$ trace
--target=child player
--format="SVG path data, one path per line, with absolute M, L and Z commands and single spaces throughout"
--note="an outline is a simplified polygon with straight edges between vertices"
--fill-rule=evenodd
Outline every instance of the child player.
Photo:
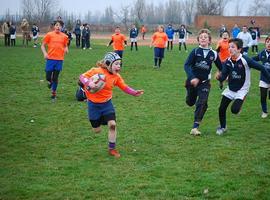
M 269 92 L 269 99 L 270 97 L 270 81 L 261 73 L 259 85 L 260 89 L 261 101 L 262 114 L 261 116 L 262 118 L 266 118 L 268 116 L 267 105 L 267 92 Z M 269 73 L 270 73 L 270 36 L 267 36 L 265 40 L 265 49 L 259 53 L 259 54 L 252 58 L 256 61 L 261 61 L 262 63 Z
M 122 59 L 124 48 L 124 46 L 127 46 L 127 40 L 125 35 L 121 34 L 120 27 L 116 27 L 115 32 L 116 33 L 111 36 L 111 40 L 107 46 L 111 46 L 109 45 L 113 44 L 113 48 L 115 53 L 117 53 Z
M 222 96 L 221 102 L 219 108 L 219 115 L 220 127 L 218 127 L 216 133 L 221 136 L 227 129 L 226 124 L 226 112 L 227 108 L 232 101 L 234 101 L 231 107 L 232 114 L 237 114 L 240 112 L 242 105 L 249 90 L 250 84 L 250 69 L 251 67 L 261 71 L 264 76 L 269 83 L 270 81 L 270 75 L 264 66 L 249 58 L 241 54 L 243 46 L 243 42 L 240 38 L 229 39 L 229 44 L 230 58 L 223 64 L 222 72 L 217 74 L 216 78 L 222 82 L 228 78 L 228 87 L 223 91 Z
M 136 90 L 130 87 L 126 84 L 122 78 L 119 73 L 121 69 L 121 57 L 117 53 L 113 52 L 108 52 L 105 56 L 103 60 L 97 63 L 98 68 L 93 68 L 86 72 L 80 76 L 80 81 L 84 86 L 84 87 L 88 102 L 88 114 L 89 120 L 92 126 L 95 133 L 99 133 L 101 130 L 101 125 L 108 125 L 109 129 L 108 138 L 109 142 L 108 146 L 109 150 L 109 155 L 119 158 L 120 154 L 116 149 L 116 134 L 117 136 L 116 127 L 116 121 L 115 110 L 111 101 L 112 97 L 113 87 L 116 86 L 126 93 L 135 96 L 140 96 L 145 92 L 142 90 Z M 105 84 L 104 88 L 99 91 L 95 93 L 90 93 L 88 89 L 96 89 L 96 84 L 88 79 L 96 74 L 105 74 Z
M 154 68 L 160 68 L 162 61 L 162 60 L 164 57 L 164 52 L 168 38 L 165 32 L 164 31 L 164 27 L 161 25 L 159 25 L 157 29 L 158 31 L 153 34 L 152 36 L 152 40 L 150 46 L 151 49 L 152 45 L 154 46 Z
M 44 57 L 46 60 L 46 80 L 48 81 L 48 85 L 49 89 L 51 89 L 52 93 L 51 97 L 53 100 L 56 99 L 56 92 L 58 84 L 58 78 L 60 73 L 62 69 L 64 57 L 65 53 L 68 53 L 68 39 L 67 35 L 61 32 L 61 30 L 63 23 L 62 21 L 55 21 L 53 22 L 54 30 L 48 33 L 44 36 L 43 41 L 41 47 Z M 47 45 L 48 46 L 48 50 L 47 52 L 45 46 Z
M 201 133 L 198 128 L 200 124 L 207 109 L 208 105 L 207 103 L 210 90 L 210 82 L 212 65 L 213 61 L 219 70 L 222 70 L 222 65 L 216 51 L 212 50 L 209 46 L 211 42 L 211 37 L 210 33 L 208 29 L 201 29 L 198 34 L 197 39 L 199 43 L 199 47 L 192 50 L 187 59 L 184 66 L 185 71 L 187 75 L 187 78 L 185 86 L 187 91 L 186 102 L 188 106 L 192 106 L 196 104 L 196 108 L 194 114 L 194 122 L 193 127 L 190 132 L 191 135 L 200 135 Z

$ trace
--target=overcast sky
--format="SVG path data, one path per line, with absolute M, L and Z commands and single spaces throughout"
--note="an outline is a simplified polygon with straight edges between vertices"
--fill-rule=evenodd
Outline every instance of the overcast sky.
M 106 7 L 110 5 L 111 5 L 113 9 L 121 9 L 121 6 L 129 5 L 133 5 L 135 1 L 136 0 L 58 0 L 59 4 L 59 9 L 60 7 L 64 10 L 78 14 L 79 13 L 83 16 L 86 12 L 90 10 L 93 13 L 97 11 L 103 12 Z M 5 15 L 7 10 L 9 10 L 11 14 L 19 13 L 20 11 L 21 4 L 21 0 L 0 0 L 0 15 Z M 236 1 L 241 1 L 241 6 L 242 10 L 241 15 L 247 15 L 247 10 L 249 5 L 250 5 L 253 0 L 238 0 Z M 226 15 L 234 15 L 235 13 L 235 9 L 233 5 L 235 4 L 235 0 L 232 0 L 227 4 L 225 12 Z M 152 1 L 154 4 L 158 4 L 161 2 L 165 2 L 169 0 L 147 0 L 145 2 L 149 5 Z

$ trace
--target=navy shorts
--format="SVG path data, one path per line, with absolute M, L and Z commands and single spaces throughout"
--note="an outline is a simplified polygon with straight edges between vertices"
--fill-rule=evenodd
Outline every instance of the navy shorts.
M 160 48 L 156 47 L 154 49 L 154 57 L 157 58 L 164 58 L 164 48 Z
M 121 50 L 116 50 L 113 52 L 117 53 L 122 59 L 123 53 L 123 51 Z
M 100 126 L 101 125 L 107 125 L 107 122 L 111 120 L 116 120 L 115 114 L 115 110 L 113 106 L 112 101 L 110 100 L 104 103 L 95 103 L 88 100 L 88 115 L 89 121 L 90 121 L 93 128 L 96 128 Z
M 47 59 L 45 71 L 61 71 L 62 69 L 63 64 L 63 60 L 53 60 Z

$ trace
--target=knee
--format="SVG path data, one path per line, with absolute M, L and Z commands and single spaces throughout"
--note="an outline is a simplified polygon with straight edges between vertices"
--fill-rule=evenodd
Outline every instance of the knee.
M 233 107 L 232 105 L 231 110 L 231 112 L 234 114 L 238 114 L 239 113 L 241 108 L 239 107 Z
M 186 104 L 191 107 L 192 106 L 195 104 L 195 101 L 192 101 L 188 99 L 186 99 Z
M 100 133 L 102 129 L 100 128 L 102 127 L 96 127 L 98 128 L 94 128 L 92 129 L 94 133 Z
M 113 120 L 112 120 L 108 122 L 108 126 L 110 130 L 115 130 L 116 128 L 116 122 Z

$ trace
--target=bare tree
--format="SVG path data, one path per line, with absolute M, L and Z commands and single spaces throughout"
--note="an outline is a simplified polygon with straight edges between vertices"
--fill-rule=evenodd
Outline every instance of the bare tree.
M 34 8 L 35 6 L 34 14 L 35 18 L 38 22 L 47 21 L 49 20 L 50 16 L 50 11 L 58 5 L 58 1 L 56 0 L 34 0 Z
M 253 1 L 249 8 L 249 11 L 248 11 L 250 15 L 259 16 L 270 16 L 270 3 L 265 1 L 266 0 L 253 0 Z
M 120 22 L 124 24 L 126 30 L 128 30 L 128 24 L 130 21 L 130 6 L 128 5 L 126 6 L 121 6 L 121 9 L 120 14 L 119 14 L 115 12 L 114 15 L 118 18 Z
M 165 16 L 165 22 L 170 23 L 179 24 L 182 20 L 182 11 L 180 3 L 178 0 L 170 0 L 168 1 L 170 2 L 166 3 Z
M 58 1 L 59 0 L 21 0 L 21 4 L 22 8 L 23 16 L 29 20 L 30 22 L 36 20 L 34 21 L 40 22 L 49 21 L 51 18 L 51 10 L 55 10 L 56 7 L 57 9 Z
M 197 10 L 197 14 L 202 15 L 223 15 L 226 4 L 230 1 L 227 0 L 197 0 L 196 3 Z
M 143 23 L 143 19 L 145 18 L 145 9 L 146 7 L 145 0 L 137 0 L 134 5 L 134 9 L 135 15 L 137 19 L 140 23 Z
M 193 22 L 194 18 L 194 14 L 196 9 L 195 5 L 195 1 L 185 0 L 183 2 L 183 10 L 185 19 L 185 23 L 187 24 L 191 24 Z
M 105 8 L 105 12 L 101 19 L 102 24 L 103 23 L 110 24 L 114 23 L 114 13 L 111 6 Z
M 31 21 L 33 17 L 32 10 L 33 12 L 33 4 L 32 0 L 22 0 L 21 3 L 21 4 L 22 9 L 23 17 L 27 18 L 28 21 Z
M 242 8 L 241 10 L 242 1 L 240 0 L 236 1 L 235 2 L 235 11 L 234 15 L 236 16 L 240 16 L 241 14 Z

